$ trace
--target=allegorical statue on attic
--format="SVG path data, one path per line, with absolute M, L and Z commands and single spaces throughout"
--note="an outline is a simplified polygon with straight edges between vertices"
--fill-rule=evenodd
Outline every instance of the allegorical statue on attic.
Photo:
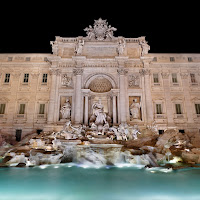
M 87 37 L 89 40 L 94 39 L 101 41 L 107 39 L 111 39 L 115 36 L 113 36 L 113 32 L 117 30 L 116 28 L 112 27 L 105 21 L 107 20 L 102 20 L 100 17 L 98 20 L 94 20 L 95 22 L 93 27 L 90 25 L 83 30 L 86 31 Z
M 78 41 L 75 47 L 75 54 L 77 55 L 81 55 L 82 53 L 83 48 L 84 44 L 84 40 L 78 40 Z

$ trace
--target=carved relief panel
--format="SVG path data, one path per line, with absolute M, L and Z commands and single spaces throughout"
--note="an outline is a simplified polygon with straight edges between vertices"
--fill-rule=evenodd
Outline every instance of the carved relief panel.
M 61 79 L 61 84 L 63 87 L 72 88 L 73 88 L 73 83 L 72 76 L 69 74 L 62 74 Z
M 139 73 L 135 73 L 128 76 L 128 84 L 129 88 L 136 88 L 140 87 L 140 78 Z

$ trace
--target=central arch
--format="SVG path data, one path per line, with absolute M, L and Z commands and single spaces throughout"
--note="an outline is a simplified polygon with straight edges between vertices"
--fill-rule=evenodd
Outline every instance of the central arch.
M 110 75 L 102 73 L 95 73 L 97 74 L 93 74 L 86 78 L 86 80 L 84 86 L 85 89 L 90 89 L 90 90 L 95 92 L 96 89 L 96 92 L 101 92 L 99 93 L 106 92 L 107 92 L 111 90 L 112 89 L 116 89 L 117 87 L 117 85 L 113 77 Z

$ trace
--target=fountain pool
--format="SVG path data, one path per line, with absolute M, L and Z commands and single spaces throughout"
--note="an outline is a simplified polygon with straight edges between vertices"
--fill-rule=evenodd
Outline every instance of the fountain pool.
M 172 171 L 167 169 L 157 168 L 152 168 L 146 169 L 137 165 L 120 165 L 111 167 L 89 168 L 85 165 L 81 166 L 70 163 L 67 164 L 43 165 L 31 168 L 0 168 L 0 199 L 3 200 L 60 200 L 132 200 L 188 200 L 200 200 L 200 192 L 199 188 L 200 182 L 200 168 L 189 168 Z

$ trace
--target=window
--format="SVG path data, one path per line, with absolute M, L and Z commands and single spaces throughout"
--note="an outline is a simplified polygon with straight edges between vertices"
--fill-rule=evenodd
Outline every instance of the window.
M 154 57 L 153 60 L 155 62 L 157 62 L 157 57 Z
M 36 131 L 38 135 L 44 130 L 41 129 L 37 129 Z
M 181 105 L 182 104 L 175 104 L 176 112 L 176 114 L 182 114 Z
M 39 110 L 39 114 L 45 114 L 45 104 L 40 104 Z
M 195 74 L 194 73 L 190 73 L 191 83 L 196 83 Z
M 193 62 L 193 61 L 192 57 L 188 57 L 188 62 Z
M 174 57 L 170 57 L 170 62 L 174 62 L 175 60 L 175 58 Z
M 25 73 L 24 76 L 24 81 L 22 82 L 27 83 L 28 83 L 29 78 L 29 74 L 27 73 Z
M 184 129 L 180 129 L 179 132 L 180 133 L 185 133 Z
M 200 114 L 200 104 L 195 104 L 195 106 L 196 114 Z
M 22 130 L 21 129 L 17 129 L 16 132 L 16 141 L 20 142 L 19 141 L 21 140 Z
M 156 114 L 162 114 L 162 109 L 161 104 L 156 104 Z
M 172 83 L 178 83 L 177 76 L 177 74 L 176 73 L 172 73 Z
M 47 83 L 47 78 L 48 74 L 43 74 L 42 83 Z
M 159 83 L 158 74 L 153 74 L 153 79 L 154 83 Z
M 5 75 L 5 80 L 4 81 L 5 83 L 9 83 L 10 79 L 10 75 L 11 74 L 7 73 Z
M 20 114 L 25 114 L 25 104 L 20 104 L 19 113 Z
M 13 57 L 8 57 L 8 61 L 12 61 Z
M 158 130 L 159 134 L 163 134 L 164 132 L 164 130 Z
M 30 57 L 26 57 L 25 61 L 30 61 Z
M 0 114 L 5 114 L 5 106 L 7 105 L 3 104 L 0 104 Z

